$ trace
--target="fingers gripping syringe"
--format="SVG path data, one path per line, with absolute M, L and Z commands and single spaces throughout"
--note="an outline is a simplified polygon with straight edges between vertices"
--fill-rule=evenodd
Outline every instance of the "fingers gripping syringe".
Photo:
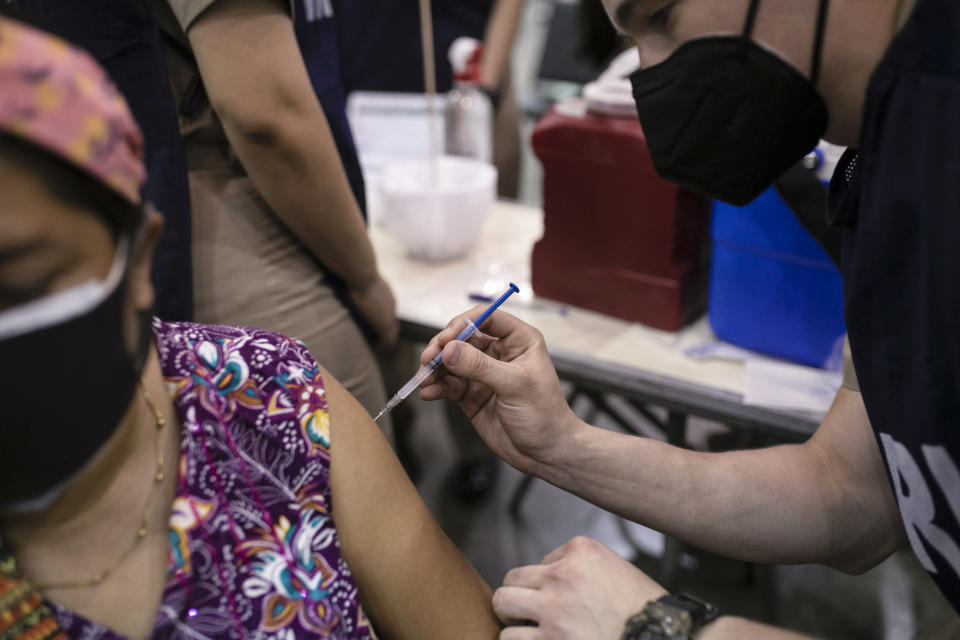
M 421 366 L 414 376 L 391 398 L 374 420 L 376 421 L 388 413 L 405 399 L 442 364 L 442 354 L 438 354 L 435 358 L 428 363 Z M 508 289 L 496 300 L 474 321 L 468 319 L 467 325 L 455 339 L 463 341 L 474 335 L 479 336 L 481 335 L 477 327 L 483 323 L 508 297 L 515 293 L 519 292 L 518 286 L 511 282 Z

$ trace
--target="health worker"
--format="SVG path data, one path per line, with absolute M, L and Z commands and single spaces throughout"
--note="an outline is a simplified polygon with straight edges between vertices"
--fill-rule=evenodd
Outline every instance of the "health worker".
M 842 272 L 850 348 L 843 385 L 817 432 L 806 443 L 758 450 L 706 454 L 596 428 L 579 420 L 567 406 L 541 333 L 506 313 L 494 313 L 486 331 L 490 338 L 476 346 L 452 340 L 460 326 L 442 331 L 423 353 L 424 363 L 442 350 L 447 374 L 420 390 L 422 399 L 455 398 L 489 446 L 515 468 L 546 480 L 615 513 L 712 552 L 756 563 L 819 563 L 852 573 L 864 572 L 907 543 L 953 608 L 960 608 L 960 338 L 957 317 L 960 310 L 960 204 L 960 4 L 946 0 L 786 0 L 602 0 L 617 29 L 636 40 L 643 68 L 631 76 L 636 104 L 655 168 L 665 177 L 714 198 L 741 205 L 757 196 L 822 138 L 848 147 L 830 184 L 827 217 L 843 234 Z M 723 616 L 706 603 L 671 594 L 598 543 L 578 538 L 547 556 L 541 564 L 511 570 L 494 597 L 494 607 L 506 625 L 502 640 L 574 638 L 777 638 L 791 635 L 750 621 Z M 669 616 L 686 620 L 681 629 L 666 633 Z

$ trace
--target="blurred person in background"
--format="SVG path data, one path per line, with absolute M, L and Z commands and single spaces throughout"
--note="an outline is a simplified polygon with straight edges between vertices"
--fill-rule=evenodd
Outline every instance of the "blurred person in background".
M 601 0 L 580 0 L 578 10 L 579 38 L 576 49 L 577 57 L 601 69 L 605 68 L 616 55 L 630 46 L 630 40 L 619 33 L 611 24 Z
M 489 96 L 494 107 L 493 162 L 498 170 L 498 192 L 501 197 L 516 198 L 519 190 L 520 153 L 519 115 L 510 73 L 510 56 L 526 0 L 432 0 L 436 81 L 437 92 L 442 94 L 451 90 L 453 74 L 448 54 L 451 44 L 459 37 L 469 37 L 483 42 L 480 88 Z M 369 91 L 424 93 L 425 85 L 419 7 L 417 0 L 333 0 L 340 44 L 342 79 L 346 92 Z M 447 419 L 459 459 L 451 485 L 458 498 L 468 502 L 478 502 L 490 495 L 496 483 L 498 462 L 456 407 L 449 405 Z M 401 406 L 394 416 L 397 427 L 397 446 L 413 476 L 417 475 L 417 465 L 408 443 L 412 418 L 409 409 Z M 402 385 L 413 371 L 415 358 L 408 349 L 401 348 L 390 363 L 385 363 L 385 372 L 394 388 Z
M 146 162 L 149 176 L 142 195 L 155 205 L 164 217 L 164 233 L 159 241 L 153 264 L 153 280 L 156 291 L 156 311 L 158 316 L 170 321 L 188 321 L 193 319 L 193 282 L 192 278 L 190 201 L 183 150 L 178 130 L 176 109 L 169 88 L 159 43 L 159 34 L 146 0 L 91 0 L 81 3 L 70 0 L 0 0 L 0 4 L 6 12 L 23 18 L 85 49 L 103 66 L 124 96 L 144 134 Z
M 322 2 L 283 3 L 276 0 L 152 0 L 185 146 L 192 207 L 196 314 L 197 321 L 268 328 L 302 339 L 373 415 L 381 409 L 387 400 L 378 365 L 363 330 L 376 345 L 390 346 L 396 341 L 398 331 L 393 294 L 379 272 L 365 226 L 362 178 L 344 113 L 333 26 Z M 390 433 L 390 419 L 381 420 L 385 433 Z
M 21 639 L 86 638 L 320 638 L 343 639 L 402 638 L 494 639 L 499 631 L 487 586 L 439 529 L 369 416 L 301 342 L 265 330 L 161 321 L 153 317 L 152 254 L 162 229 L 162 218 L 143 202 L 142 137 L 125 103 L 92 58 L 62 41 L 8 18 L 0 18 L 0 261 L 0 517 L 0 637 Z
M 516 198 L 518 194 L 520 157 L 519 118 L 510 72 L 510 57 L 526 0 L 432 0 L 436 86 L 439 93 L 451 91 L 453 81 L 448 52 L 452 43 L 459 37 L 469 37 L 483 42 L 483 56 L 481 64 L 481 87 L 490 98 L 495 110 L 493 160 L 498 169 L 498 192 L 501 197 Z M 424 93 L 425 87 L 418 0 L 333 0 L 340 39 L 342 79 L 347 92 L 373 91 Z

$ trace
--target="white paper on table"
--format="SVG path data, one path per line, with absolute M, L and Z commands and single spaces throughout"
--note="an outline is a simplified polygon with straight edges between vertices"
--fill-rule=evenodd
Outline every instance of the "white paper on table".
M 376 174 L 386 164 L 399 160 L 420 159 L 429 157 L 430 147 L 430 114 L 427 96 L 423 94 L 357 91 L 351 94 L 347 102 L 347 114 L 360 161 L 364 165 L 365 173 L 372 171 Z M 436 117 L 433 121 L 433 137 L 441 151 L 444 147 L 444 96 L 438 96 L 434 103 Z
M 705 342 L 698 342 L 684 349 L 684 354 L 696 360 L 709 360 L 713 359 L 728 360 L 744 362 L 756 360 L 779 362 L 775 359 L 720 340 L 712 340 Z
M 379 182 L 384 167 L 398 161 L 428 158 L 430 153 L 430 121 L 427 96 L 423 94 L 357 91 L 352 93 L 348 99 L 346 108 L 354 142 L 365 179 L 368 218 L 372 224 L 381 223 L 383 216 L 383 208 Z M 434 102 L 433 139 L 441 152 L 445 147 L 444 106 L 445 96 L 438 96 Z
M 829 408 L 842 382 L 843 373 L 839 371 L 830 371 L 764 359 L 747 359 L 745 369 L 745 385 L 744 404 L 778 409 L 825 413 Z
M 716 340 L 705 317 L 676 332 L 663 331 L 638 324 L 627 324 L 623 321 L 594 312 L 576 311 L 576 320 L 578 324 L 589 320 L 592 335 L 600 339 L 593 344 L 579 346 L 598 359 L 628 367 L 641 369 L 646 373 L 706 387 L 716 391 L 742 395 L 744 390 L 744 368 L 741 362 L 724 358 L 696 359 L 687 355 L 687 350 L 703 343 Z M 556 344 L 545 331 L 548 338 L 548 345 Z

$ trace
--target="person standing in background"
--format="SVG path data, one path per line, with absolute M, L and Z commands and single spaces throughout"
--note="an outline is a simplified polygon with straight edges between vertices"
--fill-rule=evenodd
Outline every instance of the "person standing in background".
M 450 46 L 457 38 L 467 36 L 484 42 L 481 88 L 489 95 L 495 109 L 493 162 L 498 168 L 498 192 L 501 197 L 517 198 L 519 186 L 519 117 L 511 81 L 510 56 L 525 0 L 434 0 L 432 4 L 437 92 L 448 92 L 452 87 L 452 69 L 447 56 Z M 332 2 L 339 31 L 342 80 L 348 94 L 354 91 L 423 92 L 425 86 L 420 39 L 418 4 L 415 0 L 323 0 L 320 4 Z
M 126 99 L 144 134 L 146 162 L 149 178 L 143 189 L 144 200 L 151 202 L 164 217 L 164 231 L 154 255 L 153 282 L 156 292 L 156 315 L 168 321 L 188 321 L 193 319 L 193 282 L 192 277 L 190 200 L 183 149 L 178 131 L 176 109 L 167 83 L 157 27 L 145 0 L 91 0 L 81 3 L 64 0 L 47 0 L 40 2 L 25 0 L 0 0 L 6 12 L 59 35 L 87 51 L 103 66 Z
M 447 55 L 451 45 L 459 37 L 469 37 L 482 41 L 481 88 L 490 98 L 494 107 L 493 162 L 498 170 L 498 195 L 516 199 L 519 189 L 520 147 L 519 116 L 510 75 L 510 56 L 525 0 L 434 0 L 432 4 L 437 92 L 444 93 L 452 89 L 452 69 Z M 420 21 L 417 0 L 320 0 L 319 4 L 333 5 L 340 41 L 340 61 L 342 81 L 347 93 L 365 91 L 423 93 L 425 86 L 420 34 Z M 455 490 L 460 498 L 469 502 L 477 501 L 489 494 L 496 482 L 497 461 L 456 406 L 449 405 L 447 417 L 460 461 L 454 473 Z M 413 365 L 406 361 L 407 350 L 400 349 L 390 361 L 384 363 L 384 370 L 395 386 L 405 382 Z M 410 453 L 405 453 L 408 416 L 401 407 L 395 418 L 400 456 L 416 476 L 416 466 Z
M 393 294 L 379 273 L 364 223 L 362 182 L 343 112 L 343 95 L 338 91 L 337 62 L 325 2 L 282 3 L 275 0 L 153 0 L 152 5 L 163 35 L 163 47 L 184 138 L 194 218 L 194 252 L 197 321 L 219 324 L 239 324 L 269 329 L 302 339 L 372 414 L 387 402 L 377 363 L 363 333 L 362 323 L 379 345 L 392 345 L 398 334 Z M 389 436 L 390 421 L 380 425 Z M 310 40 L 297 43 L 298 32 Z

